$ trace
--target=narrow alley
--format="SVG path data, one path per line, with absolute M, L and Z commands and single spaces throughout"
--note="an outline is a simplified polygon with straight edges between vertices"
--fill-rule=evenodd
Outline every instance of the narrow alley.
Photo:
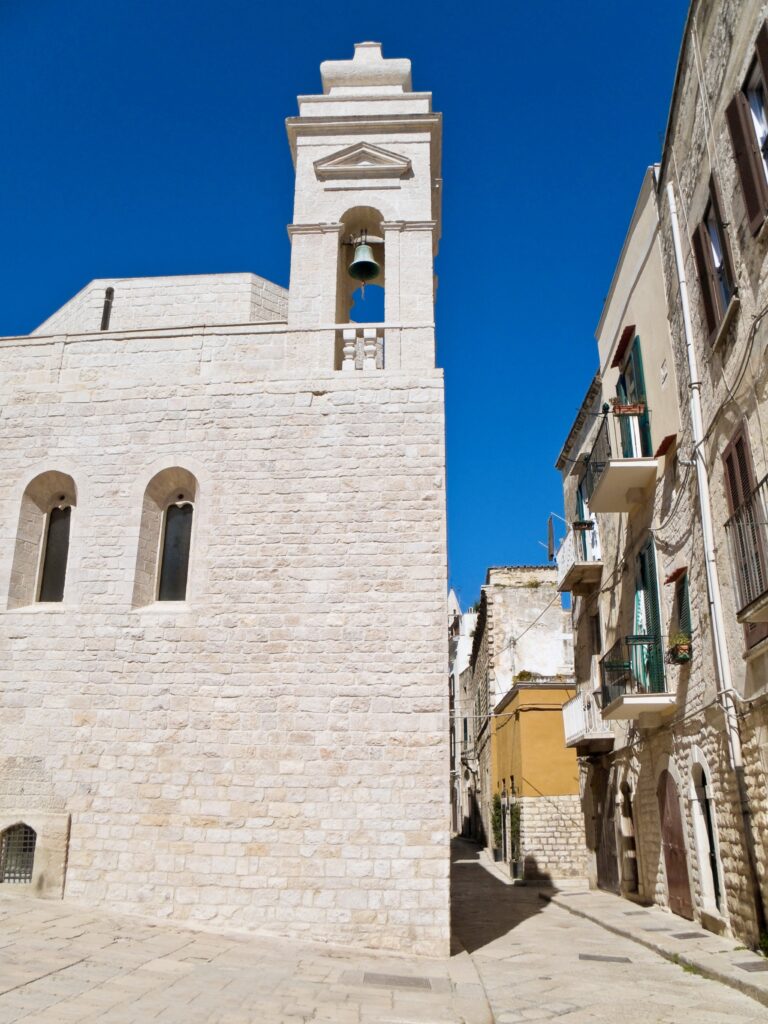
M 662 1024 L 749 1024 L 768 1021 L 768 1010 L 745 995 L 690 972 L 633 942 L 629 941 L 540 898 L 537 886 L 509 886 L 485 868 L 476 844 L 455 839 L 452 872 L 452 908 L 454 936 L 471 955 L 481 977 L 497 1024 L 514 1024 L 557 1019 L 568 1024 Z

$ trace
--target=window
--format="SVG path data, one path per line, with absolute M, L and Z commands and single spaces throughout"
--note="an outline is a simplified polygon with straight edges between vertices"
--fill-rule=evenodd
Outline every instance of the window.
M 175 465 L 160 471 L 148 483 L 144 495 L 139 533 L 133 595 L 133 607 L 146 607 L 158 601 L 180 602 L 187 600 L 192 579 L 191 551 L 193 526 L 198 495 L 198 483 L 191 471 Z
M 71 507 L 67 504 L 60 504 L 49 510 L 38 600 L 42 602 L 59 602 L 63 600 L 69 545 Z M 66 502 L 66 495 L 61 495 L 59 501 Z
M 766 513 L 764 505 L 765 481 L 756 489 L 752 458 L 745 426 L 741 426 L 723 452 L 723 463 L 727 501 L 730 515 L 726 525 L 736 592 L 737 611 L 741 611 L 768 591 L 768 537 L 766 533 Z M 768 635 L 768 622 L 746 622 L 745 627 L 745 641 L 748 648 L 753 646 Z
M 758 233 L 768 212 L 768 87 L 768 23 L 761 26 L 755 45 L 755 58 L 743 86 L 732 99 L 726 110 L 726 116 L 730 131 L 750 229 L 753 235 Z
M 54 603 L 63 601 L 68 565 L 72 514 L 77 502 L 76 486 L 72 476 L 56 470 L 49 470 L 33 478 L 26 487 L 22 496 L 14 548 L 8 599 L 8 608 L 28 606 L 37 602 Z
M 665 693 L 665 677 L 661 638 L 661 619 L 655 549 L 652 536 L 647 541 L 639 552 L 636 559 L 635 601 L 633 635 L 628 638 L 630 645 L 630 659 L 633 675 L 644 692 Z
M 162 601 L 184 601 L 186 596 L 188 569 L 190 549 L 193 506 L 181 494 L 176 502 L 168 506 L 165 515 L 158 599 Z
M 690 606 L 688 577 L 687 573 L 683 573 L 676 582 L 675 587 L 675 596 L 674 617 L 675 631 L 680 634 L 690 637 L 692 636 L 692 630 Z
M 36 838 L 36 832 L 24 823 L 19 823 L 5 830 L 0 836 L 0 882 L 9 883 L 26 883 L 31 882 L 32 878 Z
M 651 457 L 653 452 L 648 411 L 646 401 L 646 392 L 642 358 L 639 337 L 635 337 L 617 383 L 617 395 L 618 405 L 616 414 L 619 420 L 623 458 Z M 621 412 L 621 407 L 642 409 L 641 412 Z
M 704 318 L 711 341 L 715 337 L 735 292 L 735 281 L 728 240 L 724 227 L 719 192 L 714 178 L 710 180 L 709 198 L 703 218 L 693 235 L 692 245 L 696 262 L 701 292 Z

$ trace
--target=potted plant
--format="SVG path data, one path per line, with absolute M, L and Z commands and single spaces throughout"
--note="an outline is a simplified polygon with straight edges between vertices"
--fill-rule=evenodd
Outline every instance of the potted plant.
M 493 835 L 493 854 L 495 862 L 501 860 L 502 830 L 502 805 L 500 793 L 495 793 L 493 799 L 491 820 L 491 824 Z
M 670 662 L 677 664 L 685 664 L 690 661 L 692 652 L 691 635 L 681 632 L 672 634 L 669 638 L 668 657 Z
M 512 801 L 509 807 L 509 849 L 511 874 L 513 879 L 518 879 L 522 878 L 523 870 L 523 863 L 520 837 L 521 827 L 520 804 L 516 801 Z

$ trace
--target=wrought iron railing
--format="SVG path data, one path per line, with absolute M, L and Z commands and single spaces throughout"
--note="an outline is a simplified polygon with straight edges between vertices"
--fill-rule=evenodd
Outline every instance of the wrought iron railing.
M 600 663 L 601 677 L 601 701 L 603 709 L 619 697 L 636 694 L 659 693 L 666 692 L 663 646 L 659 637 L 647 635 L 623 637 L 605 654 Z
M 585 488 L 588 501 L 590 499 L 611 457 L 611 448 L 609 432 L 609 416 L 605 415 L 598 431 L 592 448 L 587 458 L 585 476 Z
M 726 522 L 726 530 L 737 595 L 738 611 L 742 610 L 768 591 L 767 555 L 768 551 L 768 475 L 757 486 L 747 499 Z

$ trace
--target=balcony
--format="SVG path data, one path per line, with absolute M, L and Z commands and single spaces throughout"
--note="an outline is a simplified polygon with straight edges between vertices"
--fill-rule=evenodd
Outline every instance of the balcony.
M 726 532 L 734 578 L 737 608 L 737 618 L 740 623 L 759 623 L 768 621 L 768 575 L 766 571 L 768 550 L 768 477 L 765 477 L 726 523 Z
M 605 413 L 592 449 L 587 458 L 585 480 L 587 498 L 592 512 L 630 512 L 635 505 L 642 503 L 657 477 L 658 459 L 652 455 L 648 412 L 642 403 L 628 408 L 643 410 L 635 412 L 616 411 L 623 407 L 615 406 L 614 411 Z
M 611 752 L 614 744 L 614 737 L 607 723 L 602 717 L 594 693 L 582 692 L 562 706 L 566 747 L 575 747 L 579 756 L 590 754 Z
M 587 594 L 600 584 L 603 565 L 596 523 L 590 520 L 570 527 L 556 555 L 558 578 L 557 588 L 559 592 L 571 592 L 578 597 Z
M 671 713 L 675 707 L 675 695 L 667 691 L 664 664 L 664 651 L 659 637 L 645 636 L 628 636 L 617 642 L 600 661 L 602 717 L 607 720 L 634 720 L 653 715 L 663 715 Z

